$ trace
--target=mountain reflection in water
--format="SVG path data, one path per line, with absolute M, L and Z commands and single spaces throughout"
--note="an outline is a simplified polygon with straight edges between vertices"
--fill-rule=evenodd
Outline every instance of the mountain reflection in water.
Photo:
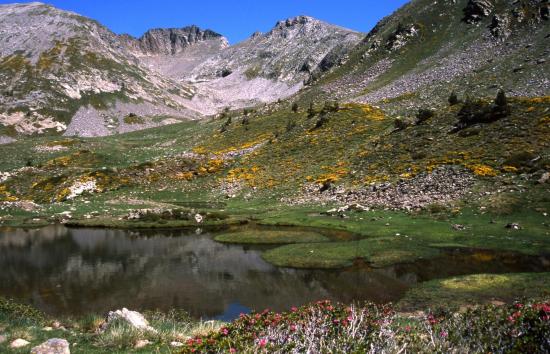
M 274 267 L 263 260 L 260 255 L 265 248 L 216 243 L 211 234 L 198 234 L 188 231 L 138 231 L 95 229 L 70 229 L 57 225 L 35 230 L 0 229 L 0 295 L 29 303 L 52 315 L 75 315 L 91 313 L 103 314 L 110 310 L 126 307 L 134 310 L 182 308 L 196 317 L 231 320 L 243 312 L 268 308 L 278 311 L 285 311 L 291 307 L 322 299 L 345 302 L 364 301 L 386 302 L 398 300 L 410 286 L 416 282 L 438 277 L 487 271 L 495 272 L 541 270 L 538 259 L 518 262 L 515 258 L 511 261 L 506 258 L 481 257 L 476 253 L 465 259 L 463 254 L 450 254 L 436 261 L 425 261 L 376 270 L 360 265 L 344 270 L 300 270 Z

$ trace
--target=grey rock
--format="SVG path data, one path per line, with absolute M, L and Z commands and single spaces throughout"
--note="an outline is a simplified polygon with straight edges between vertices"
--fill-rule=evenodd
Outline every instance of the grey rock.
M 519 230 L 523 228 L 517 223 L 510 223 L 506 225 L 505 228 L 515 230 Z
M 70 349 L 68 341 L 64 339 L 60 339 L 54 338 L 55 339 L 50 339 L 42 344 L 31 349 L 31 354 L 70 354 Z
M 13 340 L 10 344 L 10 348 L 14 349 L 18 349 L 29 345 L 30 343 L 29 341 L 20 338 Z
M 105 331 L 113 322 L 117 321 L 121 321 L 125 322 L 132 327 L 139 330 L 151 332 L 155 333 L 157 332 L 154 328 L 150 326 L 148 322 L 143 315 L 138 312 L 129 310 L 125 308 L 121 310 L 111 311 L 107 316 L 106 322 L 101 326 L 101 331 Z
M 164 29 L 152 29 L 146 32 L 143 36 L 138 39 L 126 36 L 127 44 L 133 47 L 133 49 L 140 49 L 144 54 L 151 55 L 174 55 L 182 52 L 190 46 L 197 43 L 210 40 L 224 40 L 222 35 L 210 30 L 202 30 L 196 26 L 190 26 L 179 29 L 174 28 Z
M 541 179 L 538 179 L 537 183 L 542 184 L 548 183 L 548 182 L 550 179 L 550 172 L 546 172 L 539 178 Z

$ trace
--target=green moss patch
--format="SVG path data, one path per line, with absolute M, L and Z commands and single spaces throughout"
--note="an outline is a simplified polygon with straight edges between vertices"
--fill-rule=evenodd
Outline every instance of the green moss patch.
M 329 240 L 327 237 L 316 232 L 306 231 L 283 231 L 261 230 L 246 230 L 244 231 L 236 232 L 219 235 L 215 237 L 216 241 L 225 243 L 248 244 L 287 244 L 328 242 Z
M 550 273 L 519 273 L 515 274 L 477 274 L 429 281 L 409 290 L 403 299 L 397 304 L 400 309 L 410 309 L 420 307 L 444 307 L 486 303 L 497 300 L 507 302 L 517 299 L 545 297 L 550 296 Z
M 423 258 L 430 258 L 438 256 L 440 252 L 434 248 L 426 247 L 418 243 L 397 238 L 388 238 L 366 239 L 358 241 L 322 243 L 309 243 L 283 246 L 266 252 L 262 255 L 265 260 L 277 266 L 300 268 L 341 268 L 351 266 L 356 259 L 363 259 L 375 267 L 382 267 L 394 264 L 414 261 Z

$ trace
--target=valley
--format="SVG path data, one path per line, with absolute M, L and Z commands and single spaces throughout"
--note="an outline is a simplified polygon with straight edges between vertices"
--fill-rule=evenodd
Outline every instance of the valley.
M 142 339 L 150 342 L 137 351 L 181 352 L 291 352 L 390 352 L 448 352 L 461 347 L 467 352 L 548 351 L 550 248 L 550 78 L 549 61 L 549 1 L 457 0 L 413 0 L 383 20 L 367 35 L 302 15 L 278 22 L 272 30 L 231 46 L 223 35 L 195 27 L 150 30 L 140 38 L 113 33 L 95 21 L 42 4 L 0 5 L 0 237 L 1 262 L 7 270 L 0 287 L 0 335 L 7 331 L 11 340 L 26 335 L 35 346 L 51 336 L 39 330 L 55 319 L 69 328 L 73 352 L 128 352 Z M 106 312 L 124 307 L 144 312 L 157 331 L 153 334 L 124 326 L 99 331 Z M 331 329 L 317 335 L 335 339 L 333 343 L 316 342 L 300 348 L 303 338 L 322 327 Z M 351 335 L 341 321 L 355 322 L 362 335 Z M 516 330 L 526 334 L 524 343 L 508 334 Z M 45 18 L 49 24 L 40 31 L 33 30 Z M 74 295 L 87 290 L 91 291 L 84 300 Z M 474 323 L 479 327 L 475 333 L 464 330 Z

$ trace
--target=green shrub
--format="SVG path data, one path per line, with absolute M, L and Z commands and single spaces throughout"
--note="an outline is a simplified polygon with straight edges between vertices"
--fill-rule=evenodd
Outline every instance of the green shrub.
M 453 106 L 459 104 L 460 102 L 456 93 L 453 91 L 449 97 L 448 101 L 450 106 Z
M 423 109 L 419 109 L 418 113 L 416 115 L 416 124 L 421 124 L 433 117 L 434 117 L 435 113 L 433 110 L 429 109 L 421 108 Z

